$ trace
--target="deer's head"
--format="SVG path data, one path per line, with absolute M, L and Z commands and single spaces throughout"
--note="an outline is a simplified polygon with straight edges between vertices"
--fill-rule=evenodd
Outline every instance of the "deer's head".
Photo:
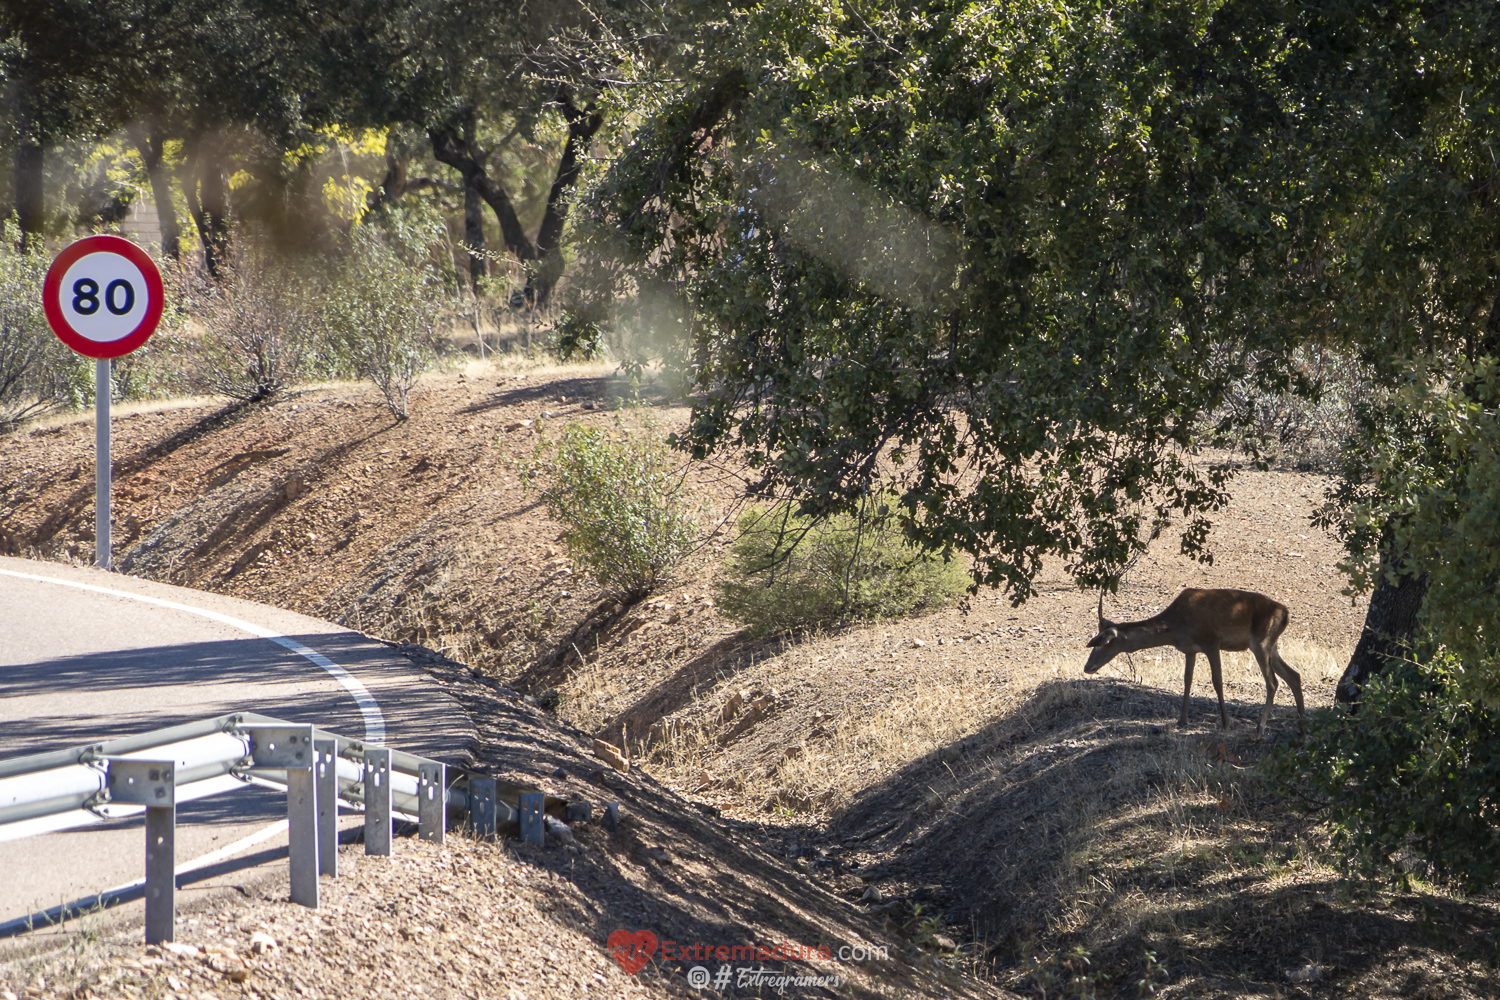
M 1124 650 L 1122 638 L 1116 623 L 1104 618 L 1102 607 L 1104 594 L 1101 589 L 1098 607 L 1099 632 L 1086 644 L 1092 649 L 1084 667 L 1085 674 L 1093 674 L 1117 655 Z

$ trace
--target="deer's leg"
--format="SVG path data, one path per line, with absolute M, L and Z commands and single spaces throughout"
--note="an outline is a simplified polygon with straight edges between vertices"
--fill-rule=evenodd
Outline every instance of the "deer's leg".
M 1278 650 L 1273 647 L 1270 651 L 1270 663 L 1273 669 L 1285 679 L 1293 694 L 1298 714 L 1299 731 L 1305 732 L 1305 720 L 1303 695 L 1301 685 L 1300 674 L 1286 663 L 1281 657 Z
M 1267 690 L 1266 701 L 1257 731 L 1263 736 L 1274 701 L 1275 694 L 1279 685 L 1270 657 L 1275 653 L 1268 655 L 1266 651 L 1260 647 L 1252 644 L 1251 649 L 1261 669 Z
M 1230 727 L 1223 693 L 1222 672 L 1220 653 L 1219 648 L 1211 647 L 1204 651 L 1211 668 L 1211 677 L 1218 700 L 1220 711 L 1222 728 L 1226 730 Z
M 1184 678 L 1184 693 L 1179 724 L 1179 728 L 1184 728 L 1188 725 L 1190 692 L 1196 657 L 1196 652 L 1187 652 L 1186 657 L 1186 662 Z

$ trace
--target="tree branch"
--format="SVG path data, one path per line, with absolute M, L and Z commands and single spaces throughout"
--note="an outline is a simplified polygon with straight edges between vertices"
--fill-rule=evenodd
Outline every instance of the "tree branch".
M 435 159 L 459 171 L 468 186 L 472 186 L 494 211 L 507 247 L 520 260 L 536 260 L 538 256 L 536 246 L 526 236 L 507 193 L 490 178 L 469 147 L 451 124 L 428 129 Z

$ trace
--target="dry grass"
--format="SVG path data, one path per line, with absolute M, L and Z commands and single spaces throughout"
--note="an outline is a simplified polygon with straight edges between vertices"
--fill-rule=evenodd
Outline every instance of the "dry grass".
M 1120 658 L 1097 677 L 1083 677 L 1079 656 L 1046 656 L 1001 676 L 972 658 L 880 672 L 877 696 L 791 719 L 773 715 L 760 725 L 782 732 L 784 751 L 749 767 L 743 746 L 721 744 L 728 727 L 718 718 L 725 699 L 748 688 L 742 678 L 723 684 L 702 710 L 674 719 L 651 750 L 654 772 L 743 816 L 752 812 L 805 830 L 812 820 L 851 848 L 843 870 L 878 870 L 882 895 L 915 923 L 913 903 L 943 914 L 958 937 L 974 937 L 973 955 L 1019 992 L 1040 996 L 1138 996 L 1143 980 L 1165 996 L 1496 996 L 1481 945 L 1500 923 L 1494 910 L 1427 891 L 1398 898 L 1343 879 L 1320 828 L 1275 796 L 1256 765 L 1271 746 L 1296 731 L 1290 692 L 1281 687 L 1267 738 L 1255 734 L 1265 686 L 1250 654 L 1225 654 L 1224 672 L 1233 728 L 1221 732 L 1207 665 L 1198 660 L 1189 727 L 1179 730 L 1182 658 L 1170 649 Z M 1281 653 L 1302 676 L 1308 707 L 1329 704 L 1349 651 L 1285 639 Z M 835 639 L 784 652 L 766 678 L 834 664 Z M 603 691 L 611 682 L 602 675 L 587 681 Z M 1481 948 L 1453 946 L 1453 933 Z
M 1079 656 L 1040 657 L 1034 665 L 1001 675 L 971 659 L 906 674 L 906 684 L 873 705 L 814 720 L 786 757 L 752 791 L 764 801 L 800 804 L 826 815 L 846 809 L 879 776 L 884 776 L 978 733 L 1003 718 L 1022 728 L 1059 713 L 1095 716 L 1115 694 L 1114 685 L 1081 681 Z M 691 788 L 710 783 L 715 772 L 733 770 L 721 761 L 722 708 L 740 686 L 729 682 L 708 700 L 707 709 L 671 722 L 650 751 L 654 771 L 670 783 Z M 603 707 L 616 699 L 622 683 L 614 672 L 597 666 L 580 669 L 562 690 L 564 718 L 588 731 L 598 727 L 607 718 Z M 1282 654 L 1302 676 L 1308 706 L 1329 702 L 1349 652 L 1306 641 L 1283 640 Z M 1157 650 L 1114 661 L 1105 672 L 1179 699 L 1182 688 L 1182 656 L 1171 650 Z M 1226 698 L 1231 702 L 1261 703 L 1265 685 L 1250 653 L 1225 653 L 1223 659 Z M 1200 656 L 1194 680 L 1194 698 L 1212 697 L 1208 666 Z M 1283 684 L 1272 718 L 1291 717 L 1291 695 Z M 809 654 L 795 648 L 781 657 L 789 669 Z
M 557 713 L 562 720 L 587 732 L 595 732 L 603 728 L 612 716 L 612 710 L 628 687 L 617 664 L 609 660 L 597 659 L 581 665 L 558 690 L 560 696 Z

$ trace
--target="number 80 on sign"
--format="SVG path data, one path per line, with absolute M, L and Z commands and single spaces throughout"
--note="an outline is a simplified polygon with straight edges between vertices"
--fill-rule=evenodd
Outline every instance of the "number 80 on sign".
M 164 286 L 156 265 L 142 249 L 125 239 L 109 235 L 96 235 L 77 241 L 60 252 L 49 268 L 43 286 L 44 311 L 55 334 L 71 349 L 85 356 L 98 359 L 118 358 L 142 346 L 155 330 L 163 310 Z

